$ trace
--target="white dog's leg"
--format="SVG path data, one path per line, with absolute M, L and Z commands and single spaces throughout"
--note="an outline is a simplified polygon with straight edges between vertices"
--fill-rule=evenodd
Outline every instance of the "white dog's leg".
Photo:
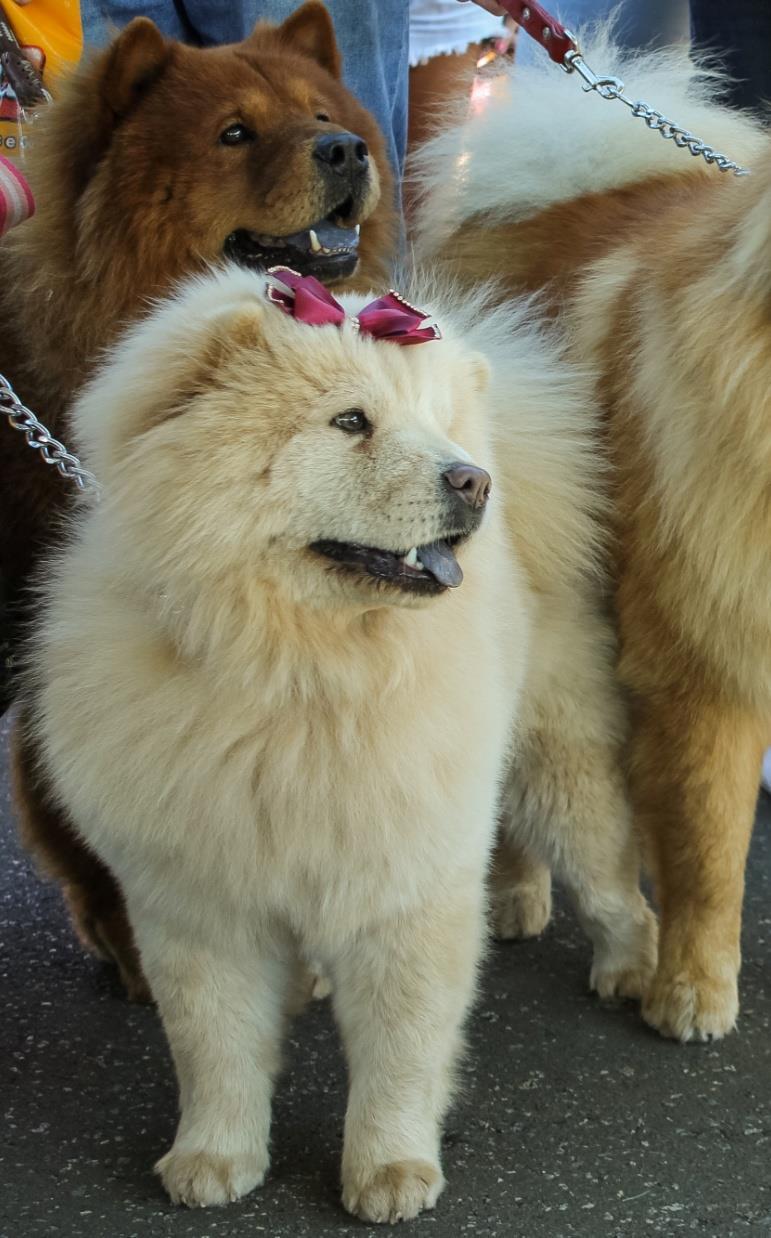
M 333 965 L 333 1001 L 345 1042 L 350 1072 L 350 1091 L 345 1127 L 342 1176 L 344 1207 L 366 1221 L 391 1223 L 412 1218 L 424 1209 L 432 1208 L 444 1185 L 440 1161 L 441 1123 L 452 1093 L 453 1068 L 460 1047 L 462 1022 L 473 993 L 475 974 L 484 934 L 484 911 L 481 879 L 469 875 L 467 889 L 445 903 L 420 910 L 360 936 Z
M 551 625 L 547 616 L 537 631 L 532 656 L 536 671 L 528 688 L 524 734 L 508 784 L 509 841 L 520 841 L 529 853 L 540 858 L 567 886 L 595 949 L 590 984 L 603 997 L 615 995 L 641 998 L 656 969 L 657 925 L 639 888 L 640 860 L 622 767 L 626 723 L 614 675 L 607 626 L 601 617 L 580 611 L 570 616 L 563 613 Z
M 279 1065 L 280 1042 L 290 965 L 285 959 L 260 957 L 254 945 L 239 939 L 238 929 L 228 937 L 220 928 L 215 945 L 206 940 L 186 938 L 163 925 L 132 916 L 147 976 L 158 1005 L 175 1062 L 180 1092 L 180 1119 L 174 1144 L 156 1167 L 173 1202 L 191 1205 L 221 1204 L 237 1199 L 263 1182 L 269 1163 L 268 1146 L 272 1084 Z

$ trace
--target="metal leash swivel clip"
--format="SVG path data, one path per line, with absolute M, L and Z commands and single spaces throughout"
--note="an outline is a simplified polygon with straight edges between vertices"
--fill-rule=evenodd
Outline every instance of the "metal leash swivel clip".
M 659 132 L 664 139 L 673 141 L 677 147 L 689 150 L 694 157 L 701 157 L 710 165 L 714 165 L 721 171 L 731 171 L 736 176 L 749 175 L 750 170 L 739 165 L 692 134 L 643 101 L 630 99 L 624 92 L 624 82 L 616 76 L 598 76 L 584 60 L 577 39 L 567 28 L 565 34 L 573 44 L 572 49 L 566 52 L 561 62 L 562 69 L 569 74 L 575 72 L 583 79 L 582 89 L 586 92 L 594 92 L 607 100 L 619 100 L 631 110 L 633 116 L 642 119 L 651 130 Z
M 617 98 L 624 91 L 624 82 L 616 76 L 597 76 L 584 60 L 577 42 L 572 32 L 566 29 L 566 33 L 574 45 L 574 50 L 567 52 L 562 62 L 562 68 L 566 73 L 577 72 L 583 79 L 586 84 L 582 88 L 585 92 L 596 91 L 602 98 L 609 99 Z

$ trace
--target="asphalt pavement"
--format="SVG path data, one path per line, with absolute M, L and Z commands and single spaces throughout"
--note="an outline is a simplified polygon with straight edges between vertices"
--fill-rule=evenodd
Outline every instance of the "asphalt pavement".
M 409 1225 L 416 1238 L 550 1238 L 700 1234 L 702 1238 L 771 1237 L 771 802 L 762 796 L 749 868 L 745 916 L 741 1022 L 737 1033 L 717 1045 L 683 1046 L 663 1041 L 643 1025 L 633 1004 L 603 1006 L 585 991 L 591 952 L 570 911 L 558 899 L 555 919 L 541 940 L 492 948 L 471 1025 L 462 1092 L 449 1118 L 443 1153 L 448 1185 L 435 1210 Z M 345 1071 L 328 1003 L 315 1003 L 293 1026 L 274 1108 L 272 1168 L 265 1187 L 226 1209 L 187 1211 L 170 1205 L 151 1167 L 173 1139 L 177 1090 L 157 1013 L 125 1002 L 109 967 L 83 954 L 70 929 L 58 893 L 40 881 L 16 842 L 4 764 L 0 786 L 0 1238 L 258 1238 L 339 1238 L 383 1232 L 347 1217 L 340 1207 L 338 1181 L 345 1097 Z

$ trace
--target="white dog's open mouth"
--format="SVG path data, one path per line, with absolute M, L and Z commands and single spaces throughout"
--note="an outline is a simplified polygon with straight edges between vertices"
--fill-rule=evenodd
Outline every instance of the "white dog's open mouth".
M 312 544 L 311 549 L 347 571 L 370 577 L 377 581 L 386 583 L 404 591 L 422 594 L 435 594 L 460 586 L 464 574 L 453 552 L 462 539 L 457 535 L 398 553 L 357 544 L 323 540 Z

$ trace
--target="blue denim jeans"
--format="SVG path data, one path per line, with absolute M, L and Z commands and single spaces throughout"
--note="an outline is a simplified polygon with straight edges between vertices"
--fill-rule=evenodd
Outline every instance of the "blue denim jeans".
M 408 82 L 409 0 L 327 0 L 343 59 L 345 83 L 377 119 L 386 137 L 391 161 L 399 180 L 406 150 Z M 258 19 L 281 22 L 299 6 L 299 0 L 80 0 L 84 39 L 88 46 L 104 44 L 112 31 L 140 14 L 151 18 L 168 37 L 205 46 L 240 41 L 248 35 Z

